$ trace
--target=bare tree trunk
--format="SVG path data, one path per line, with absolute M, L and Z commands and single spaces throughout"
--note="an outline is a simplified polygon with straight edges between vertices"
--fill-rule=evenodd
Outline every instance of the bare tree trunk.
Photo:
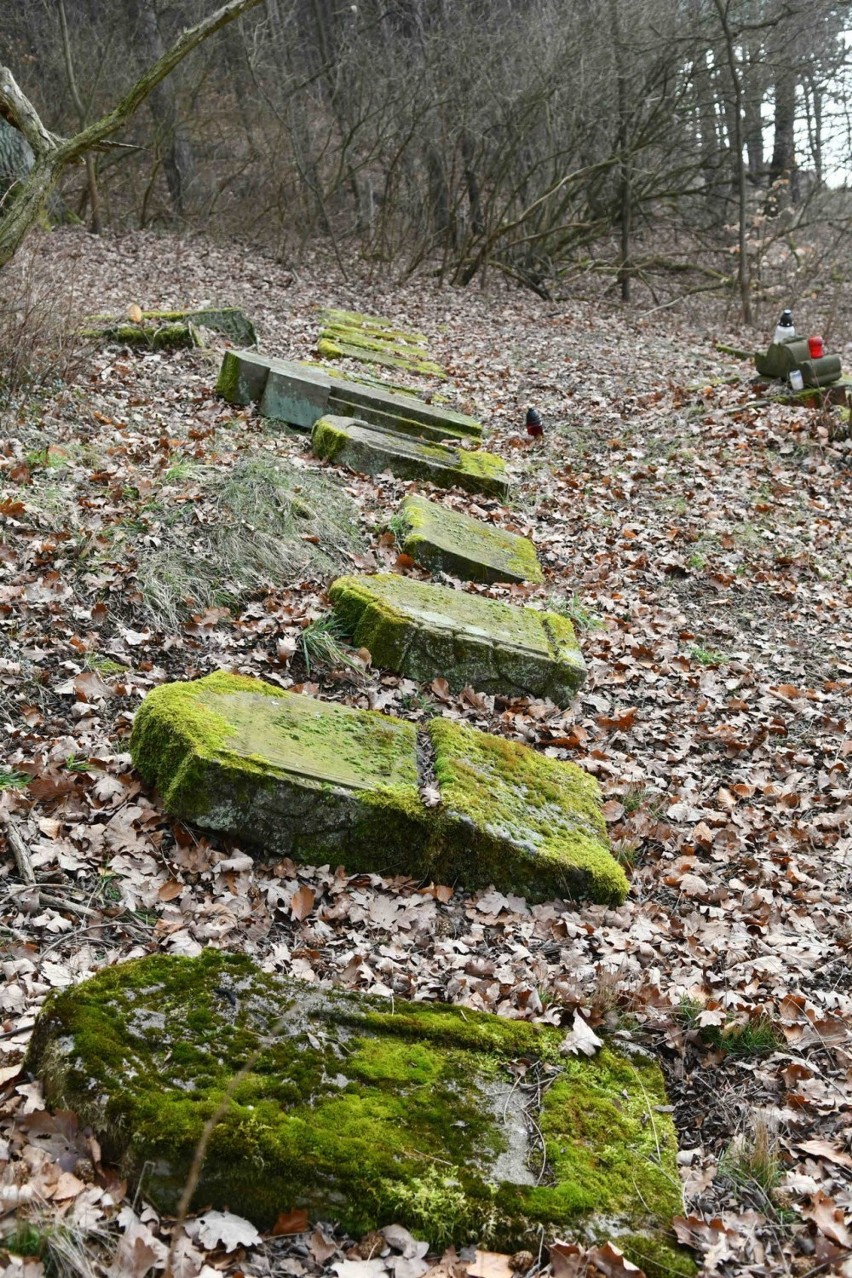
M 149 95 L 149 104 L 162 153 L 165 176 L 175 214 L 182 219 L 186 209 L 187 196 L 195 175 L 195 167 L 191 144 L 179 117 L 176 94 L 172 81 L 167 81 L 158 85 Z M 146 62 L 154 63 L 164 55 L 165 47 L 152 0 L 125 0 L 129 20 L 133 24 L 138 45 Z
M 796 164 L 795 155 L 796 76 L 794 66 L 781 64 L 776 71 L 774 89 L 774 143 L 769 172 L 770 187 L 777 183 L 787 183 L 790 199 L 796 203 L 796 193 L 794 186 Z M 776 212 L 787 202 L 782 186 L 774 192 L 774 206 Z
M 0 212 L 0 268 L 12 258 L 28 232 L 38 220 L 64 168 L 104 143 L 121 128 L 149 95 L 190 52 L 215 32 L 258 4 L 261 0 L 228 0 L 228 2 L 194 27 L 184 31 L 164 54 L 144 72 L 114 109 L 68 140 L 48 131 L 29 99 L 22 92 L 8 68 L 0 66 L 0 114 L 23 133 L 36 155 L 36 162 L 28 177 L 17 185 L 13 199 Z
M 69 89 L 77 114 L 79 128 L 84 130 L 87 120 L 87 112 L 80 95 L 74 70 L 65 5 L 64 0 L 58 0 L 58 9 L 65 66 Z M 84 156 L 87 178 L 87 189 L 91 213 L 90 230 L 92 234 L 100 234 L 102 229 L 95 157 L 90 151 Z
M 730 0 L 714 0 L 723 35 L 726 60 L 730 74 L 733 103 L 731 126 L 733 130 L 731 141 L 734 152 L 738 198 L 738 282 L 743 318 L 746 324 L 752 325 L 751 284 L 747 248 L 747 175 L 743 149 L 743 97 L 740 70 L 737 64 L 736 41 L 730 22 Z

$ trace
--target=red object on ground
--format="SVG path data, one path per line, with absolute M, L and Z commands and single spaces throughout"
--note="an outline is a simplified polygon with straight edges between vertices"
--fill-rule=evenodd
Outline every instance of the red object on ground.
M 529 408 L 526 415 L 526 430 L 529 435 L 534 438 L 542 436 L 544 432 L 541 418 L 538 412 L 533 408 Z
M 824 344 L 822 336 L 818 335 L 808 336 L 808 344 L 810 357 L 813 359 L 821 358 L 824 354 Z

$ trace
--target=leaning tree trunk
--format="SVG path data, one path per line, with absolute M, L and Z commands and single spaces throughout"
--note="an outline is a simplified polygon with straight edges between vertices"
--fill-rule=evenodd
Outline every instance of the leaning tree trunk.
M 65 167 L 79 160 L 95 149 L 106 144 L 113 134 L 119 131 L 147 97 L 191 51 L 215 32 L 258 4 L 261 0 L 229 0 L 226 4 L 194 27 L 183 32 L 174 43 L 136 82 L 118 105 L 110 112 L 69 139 L 51 133 L 44 125 L 32 104 L 20 89 L 8 68 L 0 66 L 0 115 L 20 130 L 30 145 L 36 157 L 33 169 L 16 187 L 13 198 L 5 204 L 0 212 L 0 268 L 12 258 L 28 232 L 38 221 Z

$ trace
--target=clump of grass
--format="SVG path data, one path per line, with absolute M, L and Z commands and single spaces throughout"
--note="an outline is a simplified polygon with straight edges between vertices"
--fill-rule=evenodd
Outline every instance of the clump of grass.
M 579 629 L 585 631 L 596 631 L 604 628 L 604 623 L 601 617 L 589 610 L 582 602 L 579 595 L 575 593 L 569 598 L 559 595 L 552 596 L 548 602 L 548 609 L 566 617 Z
M 698 644 L 690 645 L 690 647 L 688 651 L 690 658 L 698 664 L 707 667 L 717 667 L 727 663 L 729 658 L 724 652 Z
M 188 613 L 215 605 L 233 607 L 250 594 L 287 583 L 304 575 L 329 576 L 348 567 L 348 554 L 365 546 L 356 524 L 357 511 L 354 501 L 325 475 L 290 470 L 272 454 L 262 453 L 247 454 L 229 472 L 217 467 L 199 467 L 192 476 L 193 485 L 201 490 L 202 502 L 183 503 L 164 518 L 157 549 L 141 545 L 137 578 L 145 613 L 159 627 L 176 627 Z M 211 516 L 198 523 L 197 513 L 207 506 Z
M 400 512 L 396 512 L 388 521 L 387 526 L 388 530 L 393 534 L 397 545 L 401 545 L 409 526 L 404 517 Z
M 31 775 L 8 768 L 0 768 L 0 791 L 11 789 L 22 789 L 26 787 L 32 779 Z
M 703 1006 L 700 1001 L 691 998 L 681 999 L 676 1015 L 679 1022 L 689 1031 L 695 1034 L 705 1046 L 716 1048 L 733 1057 L 750 1057 L 770 1054 L 783 1046 L 783 1037 L 769 1016 L 762 1012 L 742 1023 L 731 1019 L 720 1025 L 700 1026 L 699 1021 Z
M 771 1116 L 762 1110 L 756 1110 L 750 1124 L 750 1131 L 738 1134 L 728 1147 L 720 1160 L 719 1171 L 722 1178 L 743 1192 L 746 1197 L 771 1202 L 773 1193 L 781 1181 L 782 1173 L 776 1126 Z
M 313 665 L 319 665 L 333 669 L 343 667 L 351 669 L 361 669 L 360 665 L 342 642 L 343 634 L 339 623 L 334 616 L 315 619 L 303 631 L 301 637 L 301 648 L 309 676 Z

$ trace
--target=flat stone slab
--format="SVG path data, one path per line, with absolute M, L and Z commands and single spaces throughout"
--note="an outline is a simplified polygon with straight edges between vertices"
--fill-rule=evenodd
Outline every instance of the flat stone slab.
M 543 574 L 532 542 L 526 538 L 429 501 L 416 494 L 405 499 L 395 519 L 394 527 L 398 527 L 397 541 L 403 551 L 419 564 L 433 572 L 443 572 L 466 580 L 486 583 L 503 582 L 543 582 Z
M 327 415 L 317 421 L 312 432 L 312 447 L 316 456 L 365 474 L 374 475 L 386 471 L 403 479 L 424 479 L 440 487 L 459 487 L 465 490 L 503 497 L 508 493 L 509 479 L 503 459 L 483 450 L 469 450 L 433 443 L 384 430 L 356 418 Z
M 349 871 L 397 874 L 520 892 L 532 900 L 567 897 L 619 904 L 628 890 L 624 871 L 610 854 L 597 783 L 578 767 L 542 756 L 528 747 L 438 718 L 419 731 L 410 722 L 286 692 L 260 680 L 218 673 L 193 682 L 168 684 L 149 692 L 136 716 L 130 746 L 134 762 L 145 781 L 159 788 L 167 812 L 204 828 L 226 832 L 249 850 L 315 864 L 344 864 Z M 438 804 L 426 805 L 426 786 L 431 802 L 437 784 Z
M 441 675 L 454 691 L 470 684 L 480 692 L 548 697 L 559 705 L 568 705 L 585 678 L 586 669 L 571 622 L 557 614 L 514 605 L 393 573 L 340 578 L 328 589 L 336 616 L 356 644 L 369 649 L 373 664 L 423 682 Z
M 383 318 L 333 309 L 325 309 L 321 314 L 322 327 L 317 345 L 317 354 L 326 359 L 346 358 L 403 370 L 421 375 L 443 378 L 447 375 L 440 365 L 430 358 L 425 339 L 421 334 L 408 331 Z
M 174 1215 L 207 1120 L 217 1114 L 191 1208 L 228 1209 L 269 1230 L 280 1214 L 305 1209 L 310 1222 L 334 1219 L 353 1237 L 395 1222 L 407 1227 L 437 1247 L 481 1241 L 509 1252 L 555 1232 L 601 1242 L 614 1237 L 631 1260 L 656 1277 L 693 1273 L 689 1258 L 665 1236 L 672 1217 L 682 1212 L 676 1138 L 659 1066 L 643 1054 L 628 1055 L 605 1044 L 590 1060 L 560 1055 L 564 1031 L 450 1006 L 383 999 L 287 980 L 264 972 L 247 957 L 208 949 L 196 958 L 157 954 L 104 968 L 93 978 L 49 996 L 36 1024 L 26 1066 L 41 1080 L 49 1107 L 74 1111 L 81 1126 L 91 1126 L 104 1153 L 162 1212 Z M 518 1087 L 517 1061 L 547 1085 L 526 1092 Z
M 482 426 L 473 418 L 444 406 L 428 404 L 412 395 L 400 394 L 378 386 L 352 382 L 329 374 L 320 368 L 262 356 L 253 351 L 231 351 L 224 355 L 216 390 L 228 402 L 241 405 L 256 402 L 262 415 L 304 429 L 311 429 L 319 418 L 327 414 L 356 417 L 371 424 L 402 434 L 437 442 L 449 439 L 481 440 Z

